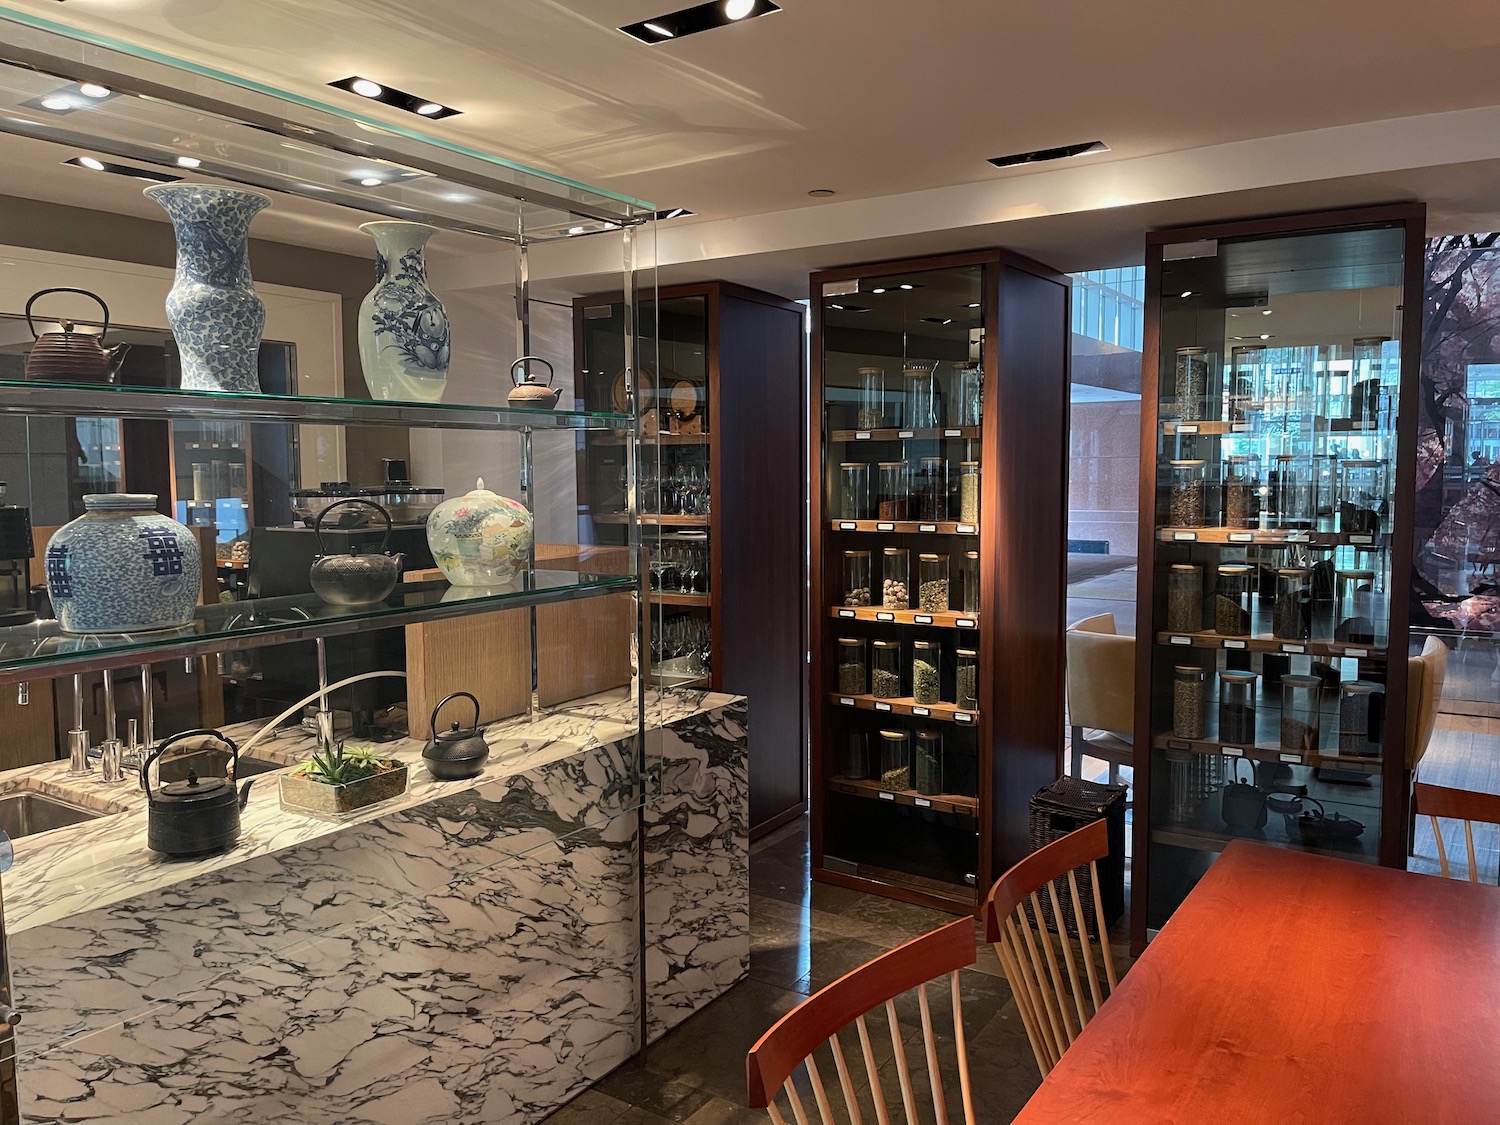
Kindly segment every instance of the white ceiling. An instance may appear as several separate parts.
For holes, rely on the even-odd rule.
[[[615,26],[660,14],[677,0],[423,0],[67,0],[8,0],[13,7],[187,58],[322,100],[344,99],[410,127],[414,119],[324,86],[356,72],[460,108],[462,116],[425,126],[446,138],[664,205],[685,205],[701,215],[662,234],[664,273],[729,274],[793,293],[810,266],[995,242],[1031,250],[1066,268],[1138,257],[1141,232],[1153,225],[1334,204],[1416,198],[1436,200],[1435,230],[1500,226],[1500,156],[1489,128],[1466,137],[1459,110],[1500,106],[1500,7],[1491,0],[1369,0],[1357,5],[1264,0],[1253,8],[1163,0],[991,3],[978,0],[786,0],[780,14],[650,48],[617,33]],[[1123,183],[1153,160],[1180,182],[1083,206],[982,207],[950,221],[931,192],[957,199],[1012,198],[1020,188],[1047,194],[1060,165],[1001,172],[983,163],[989,155],[1097,139],[1113,150],[1066,165],[1096,184]],[[1417,157],[1386,149],[1387,161],[1345,162],[1330,138],[1359,137],[1360,124],[1425,116],[1448,123],[1427,133],[1438,147]],[[1325,138],[1275,158],[1274,170],[1253,165],[1253,138]],[[894,196],[915,201],[903,222],[875,205]],[[1238,145],[1243,165],[1231,176],[1220,163],[1224,146]],[[839,193],[826,203],[808,200],[807,190],[827,187]],[[756,246],[722,248],[731,229]]]

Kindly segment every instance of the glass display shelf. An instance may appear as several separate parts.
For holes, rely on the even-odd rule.
[[[979,628],[978,616],[949,611],[925,613],[911,610],[886,610],[876,606],[866,607],[831,607],[828,615],[834,618],[896,624],[930,626],[936,628],[975,630]]]
[[[975,725],[979,719],[979,712],[972,710],[962,709],[951,703],[940,702],[927,705],[917,705],[912,697],[879,698],[866,694],[850,695],[830,692],[829,703],[843,707],[924,718],[964,725]]]
[[[1374,775],[1384,769],[1380,758],[1344,756],[1333,754],[1288,751],[1274,741],[1266,742],[1257,731],[1257,741],[1253,743],[1233,744],[1216,741],[1212,738],[1196,739],[1184,739],[1173,736],[1158,736],[1154,744],[1157,749],[1185,750],[1195,754],[1214,755],[1275,764],[1346,770]]]
[[[828,529],[834,531],[870,532],[908,534],[964,535],[975,536],[979,535],[979,526],[975,524],[946,521],[930,522],[910,521],[850,520],[841,519],[828,522]]]
[[[978,816],[978,798],[955,794],[921,794],[913,790],[884,790],[876,781],[835,776],[829,779],[827,786],[830,791],[868,799],[886,801],[939,812],[952,813],[973,818]]]
[[[1290,655],[1384,659],[1388,653],[1384,645],[1316,639],[1291,641],[1276,637],[1269,633],[1240,636],[1226,636],[1211,630],[1197,631],[1165,631],[1157,633],[1156,640],[1158,645],[1175,648],[1195,648],[1224,649],[1230,651],[1272,652]]]
[[[507,587],[454,587],[440,580],[404,584],[384,602],[355,607],[331,606],[312,593],[199,606],[191,623],[175,629],[131,634],[75,634],[63,632],[55,619],[0,629],[0,684],[64,672],[83,673],[151,661],[203,655],[231,649],[254,648],[489,611],[559,603],[637,590],[635,575],[538,570],[530,573],[526,581]]]
[[[186,420],[214,417],[244,422],[305,423],[499,431],[600,429],[634,425],[632,415],[584,411],[526,409],[465,404],[394,402],[333,397],[268,394],[233,394],[224,392],[0,379],[0,414]]]
[[[828,440],[834,442],[962,439],[979,440],[981,427],[975,426],[959,427],[904,429],[886,428],[868,430],[836,429],[829,431]]]

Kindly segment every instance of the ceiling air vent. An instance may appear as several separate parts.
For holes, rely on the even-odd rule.
[[[1000,168],[1006,168],[1110,151],[1109,146],[1098,140],[1076,144],[1002,156],[988,159],[989,163]]]

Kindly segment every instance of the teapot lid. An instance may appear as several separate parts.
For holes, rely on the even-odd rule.
[[[211,799],[221,796],[224,791],[229,790],[232,794],[232,788],[228,779],[221,777],[200,778],[195,770],[190,769],[187,779],[166,783],[160,786],[155,795],[159,800],[180,803],[192,803]]]
[[[424,750],[424,758],[446,761],[462,761],[488,756],[489,749],[481,730],[474,728],[461,728],[455,721],[449,730],[435,732],[432,740]]]

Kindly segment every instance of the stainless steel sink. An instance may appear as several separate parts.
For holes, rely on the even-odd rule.
[[[78,806],[34,792],[24,792],[0,796],[0,827],[13,839],[88,821],[108,814]]]

